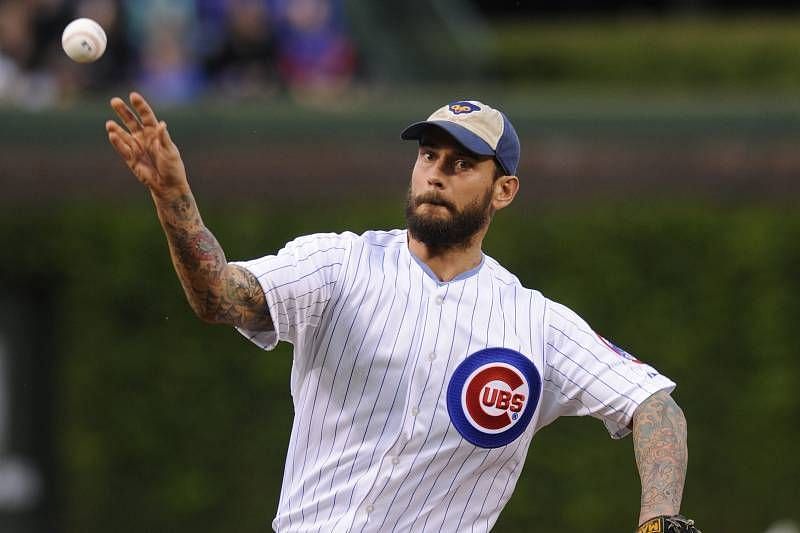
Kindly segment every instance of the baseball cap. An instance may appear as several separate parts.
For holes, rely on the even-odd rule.
[[[463,100],[450,103],[438,109],[424,121],[411,124],[401,134],[401,138],[407,140],[419,140],[426,129],[430,127],[438,127],[451,135],[468,150],[476,155],[491,156],[495,158],[507,175],[516,175],[520,154],[520,143],[517,133],[505,114],[479,101],[473,100]]]

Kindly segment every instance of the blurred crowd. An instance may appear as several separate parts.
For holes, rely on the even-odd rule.
[[[63,105],[87,95],[138,88],[159,104],[179,104],[203,96],[245,99],[288,93],[299,98],[315,98],[338,94],[351,84],[357,66],[354,46],[346,31],[343,0],[0,0],[0,104],[35,109]],[[82,65],[70,61],[61,49],[61,33],[67,24],[77,17],[89,17],[100,23],[107,33],[108,45],[104,56],[97,63]]]

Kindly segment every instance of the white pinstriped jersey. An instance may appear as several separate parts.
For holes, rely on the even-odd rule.
[[[276,255],[240,263],[253,273],[262,285],[276,332],[241,332],[264,349],[272,349],[280,339],[295,345],[291,385],[295,413],[277,515],[272,524],[276,531],[489,531],[510,497],[523,465],[532,436],[541,428],[563,415],[589,415],[602,419],[615,439],[626,435],[635,407],[656,391],[673,389],[676,384],[599,337],[572,311],[521,285],[518,279],[487,255],[477,268],[443,283],[408,250],[406,230],[304,236],[291,242]]]

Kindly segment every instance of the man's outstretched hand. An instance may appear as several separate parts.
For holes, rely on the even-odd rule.
[[[189,192],[189,186],[184,166],[178,148],[171,140],[165,121],[158,121],[151,107],[139,93],[131,92],[130,97],[131,108],[121,98],[113,97],[110,103],[125,128],[113,120],[106,121],[106,128],[110,142],[139,181],[149,188],[152,194],[159,199],[170,200]]]

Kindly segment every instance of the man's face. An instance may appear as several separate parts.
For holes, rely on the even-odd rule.
[[[477,156],[467,151],[448,134],[436,128],[429,128],[420,141],[418,156],[413,170],[406,211],[406,218],[409,231],[414,238],[433,248],[444,249],[468,246],[475,235],[487,225],[494,211],[492,203],[494,178],[496,171],[495,161],[490,157]]]

